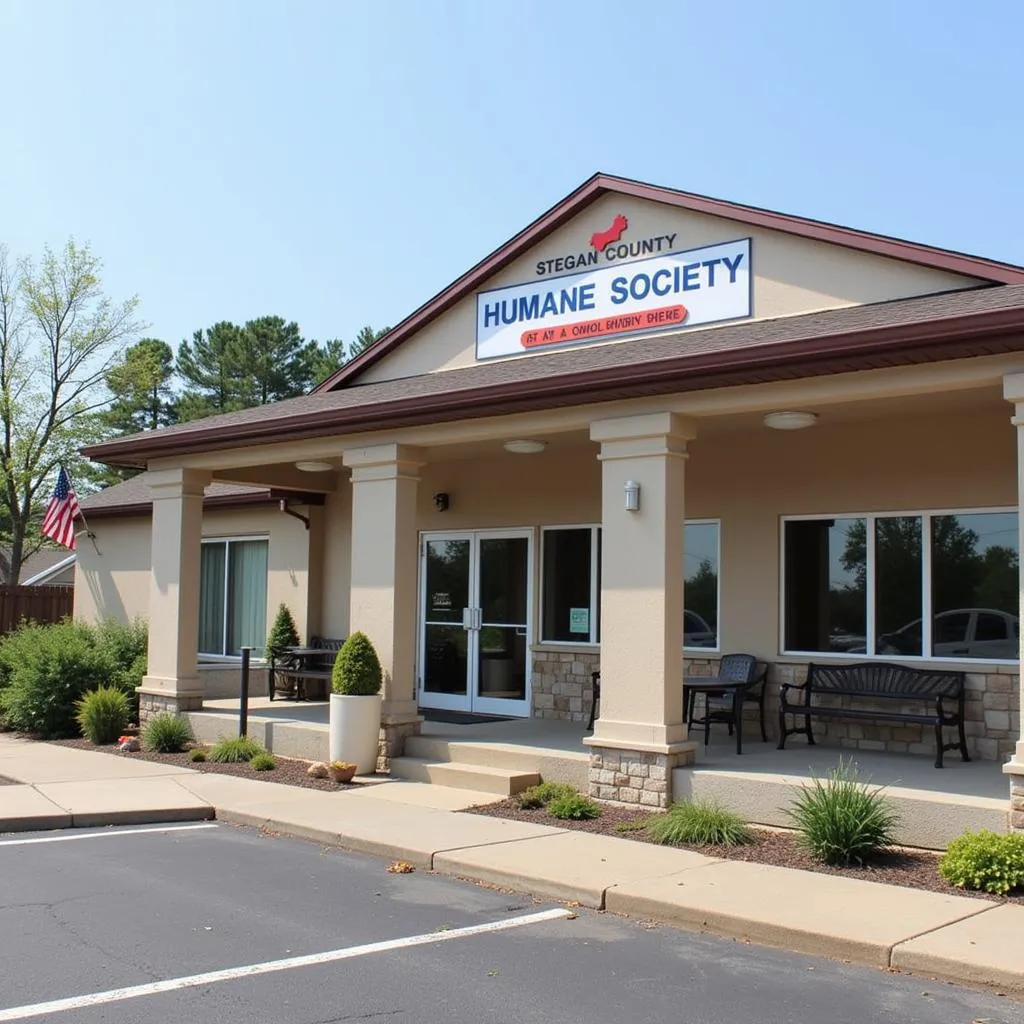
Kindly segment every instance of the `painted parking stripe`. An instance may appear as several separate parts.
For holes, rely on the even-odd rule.
[[[499,932],[574,916],[573,912],[563,908],[554,908],[545,911],[473,926],[400,938],[232,968],[112,990],[0,1010],[0,1022],[19,1021],[61,1012],[74,1010],[261,975],[344,960],[374,954]]]
[[[8,840],[0,841],[0,848],[7,846],[16,846],[63,842],[104,838],[116,838],[132,835],[155,833],[164,833],[216,828],[220,827],[215,823],[202,823],[197,824],[161,826],[79,834],[65,834],[50,836]]]

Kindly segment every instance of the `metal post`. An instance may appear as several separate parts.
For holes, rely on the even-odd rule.
[[[252,647],[241,647],[241,672],[239,726],[239,738],[246,737],[247,733],[247,726],[249,691],[249,667]]]

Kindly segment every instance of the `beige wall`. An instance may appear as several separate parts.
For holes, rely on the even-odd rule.
[[[766,319],[970,287],[976,280],[804,238],[629,197],[605,196],[487,282],[487,289],[536,280],[536,261],[587,251],[591,233],[607,226],[618,212],[627,215],[630,224],[623,242],[675,233],[674,250],[683,250],[745,237],[752,237],[754,319]],[[359,381],[369,383],[471,365],[475,362],[475,325],[476,295],[467,297],[361,376]],[[629,344],[628,340],[608,343]]]
[[[91,524],[95,535],[95,544],[85,541],[79,545],[76,570],[75,616],[86,621],[98,621],[110,617],[125,620],[148,617],[151,540],[150,517],[132,518],[96,518]],[[272,507],[232,510],[210,510],[203,515],[203,538],[224,538],[242,536],[264,536],[268,538],[268,579],[267,602],[268,626],[281,602],[287,603],[294,615],[300,634],[307,634],[310,576],[307,533],[302,523]]]

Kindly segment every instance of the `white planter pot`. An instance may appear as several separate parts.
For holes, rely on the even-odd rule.
[[[330,700],[329,759],[352,762],[357,765],[357,774],[368,774],[376,771],[382,699],[380,694],[368,696],[352,696],[331,693]]]

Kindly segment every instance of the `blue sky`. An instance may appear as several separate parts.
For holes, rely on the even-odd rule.
[[[1024,8],[1014,3],[886,2],[646,2],[362,0],[130,0],[6,0],[0,7],[5,104],[0,127],[0,240],[21,254],[76,236],[104,258],[106,291],[117,299],[137,293],[151,334],[172,343],[218,320],[278,314],[298,321],[307,337],[353,337],[361,324],[394,324],[596,171],[605,171],[1024,264],[1024,211],[1020,187],[1024,148],[1019,81]]]

